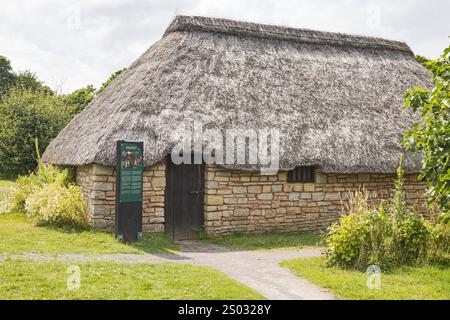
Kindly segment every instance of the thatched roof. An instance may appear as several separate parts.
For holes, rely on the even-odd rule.
[[[428,86],[430,80],[427,71],[415,61],[413,54],[405,43],[375,38],[290,28],[202,17],[177,16],[167,29],[162,39],[155,43],[82,112],[69,123],[48,147],[44,155],[44,161],[64,165],[81,165],[92,163],[111,165],[115,164],[115,141],[119,139],[141,141],[145,144],[145,165],[151,165],[163,159],[177,142],[176,132],[185,124],[190,125],[195,119],[210,128],[278,128],[281,133],[281,169],[288,169],[302,165],[317,165],[325,172],[394,172],[402,149],[398,140],[416,117],[408,110],[403,109],[403,93],[414,86]],[[406,155],[406,171],[418,171],[420,160]],[[258,166],[247,166],[240,169],[256,169]]]

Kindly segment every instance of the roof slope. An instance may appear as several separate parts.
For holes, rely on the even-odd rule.
[[[50,144],[43,156],[45,162],[66,165],[81,165],[92,163],[111,165],[115,163],[115,141],[119,139],[145,141],[144,165],[151,165],[164,158],[180,138],[176,134],[184,124],[190,125],[195,119],[210,128],[278,128],[281,134],[281,169],[288,169],[302,165],[318,165],[326,172],[394,172],[402,149],[399,139],[415,118],[409,110],[403,110],[403,93],[414,86],[428,86],[430,79],[427,71],[415,61],[413,54],[406,44],[382,39],[265,25],[202,17],[177,16],[167,29],[162,39],[155,43],[82,112],[74,118]],[[420,164],[419,159],[406,155],[405,167],[408,172],[417,171]],[[239,169],[257,169],[249,165]]]

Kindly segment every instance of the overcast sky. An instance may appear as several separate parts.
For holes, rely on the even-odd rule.
[[[449,43],[450,25],[448,14],[450,10],[450,0],[380,0],[376,1],[350,0],[166,0],[47,0],[11,1],[0,0],[0,54],[10,58],[15,71],[28,69],[34,72],[48,85],[64,93],[89,84],[98,87],[112,72],[129,65],[150,45],[162,37],[163,32],[175,15],[182,14],[222,17],[264,23],[285,25],[295,27],[383,37],[406,42],[416,54],[436,58]]]

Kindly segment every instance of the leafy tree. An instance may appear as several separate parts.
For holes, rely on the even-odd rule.
[[[68,108],[68,110],[71,115],[75,115],[80,112],[92,101],[95,96],[95,88],[91,85],[87,85],[89,86],[84,87],[64,96],[63,99]]]
[[[431,60],[427,58],[427,57],[419,55],[415,55],[415,58],[417,62],[423,65],[427,62]]]
[[[14,84],[19,87],[26,90],[33,91],[42,90],[48,93],[49,94],[53,95],[54,93],[48,86],[44,85],[44,83],[37,78],[36,74],[28,70],[25,70],[16,74]]]
[[[40,89],[33,91],[17,87],[12,87],[9,93],[0,103],[0,175],[11,178],[31,172],[36,168],[36,153],[34,149],[34,141],[36,137],[40,142],[41,153],[45,149],[50,142],[68,122],[71,116],[67,109],[67,107],[60,96],[49,94],[45,89]]]
[[[74,116],[81,111],[120,74],[126,69],[115,71],[97,92],[92,84],[68,94],[62,95],[52,91],[49,87],[39,80],[35,73],[28,70],[14,74],[10,62],[7,58],[0,56],[0,176],[13,178],[33,171],[36,167],[36,153],[32,143],[36,137],[40,142],[39,148],[42,153],[49,143],[70,120]]]
[[[420,55],[416,55],[415,58],[417,62],[428,69],[431,73],[432,74],[434,74],[436,70],[435,63],[436,62],[426,57]]]
[[[102,93],[111,82],[127,69],[128,68],[123,68],[119,70],[111,74],[111,75],[102,85],[97,91],[96,94],[98,94]]]
[[[423,61],[424,66],[428,68],[432,74],[432,79],[435,86],[431,89],[415,87],[405,94],[405,108],[410,108],[415,112],[420,112],[420,119],[405,135],[402,141],[405,147],[412,152],[423,154],[422,166],[419,176],[420,180],[425,179],[427,183],[427,193],[429,200],[429,205],[436,203],[446,215],[450,210],[450,110],[450,46],[444,50],[443,55],[436,60]]]
[[[14,84],[15,80],[15,75],[12,70],[11,63],[6,57],[0,55],[0,99],[1,99],[11,86]]]

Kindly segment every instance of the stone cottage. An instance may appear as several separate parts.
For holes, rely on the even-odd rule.
[[[403,93],[414,86],[428,86],[430,80],[427,71],[415,61],[413,53],[405,43],[383,39],[202,17],[176,16],[162,37],[143,54],[82,112],[69,123],[48,147],[43,157],[45,162],[76,167],[78,184],[82,187],[89,204],[92,223],[98,229],[113,230],[115,222],[115,145],[117,140],[144,141],[143,232],[165,232],[175,238],[191,238],[196,229],[205,228],[208,233],[287,231],[319,231],[338,219],[342,204],[349,193],[363,187],[372,194],[375,201],[390,196],[402,148],[399,139],[415,119],[414,113],[403,109]],[[261,163],[219,163],[174,164],[170,154],[180,142],[179,131],[188,132],[194,122],[200,123],[204,128],[222,131],[227,129],[274,128],[279,132],[279,171],[273,174],[262,174]],[[406,153],[405,160],[407,201],[422,207],[424,185],[416,181],[421,159]],[[210,142],[207,138],[202,141],[202,147]]]

